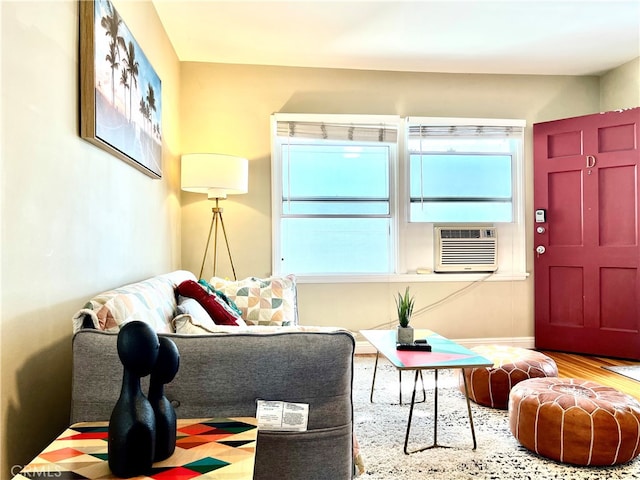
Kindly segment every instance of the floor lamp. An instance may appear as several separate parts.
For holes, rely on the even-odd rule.
[[[202,277],[211,239],[213,233],[213,276],[216,276],[217,266],[218,232],[221,228],[235,281],[237,279],[223,218],[223,209],[219,205],[219,201],[228,195],[248,193],[248,159],[228,155],[214,154],[187,154],[181,156],[181,186],[182,190],[195,193],[207,193],[209,200],[215,200],[215,205],[212,209],[212,219],[204,252],[200,271],[198,279]]]

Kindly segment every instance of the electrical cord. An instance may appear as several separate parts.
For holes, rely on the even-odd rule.
[[[482,278],[474,281],[436,301],[428,305],[422,307],[414,311],[412,317],[416,317],[435,309],[443,305],[461,295],[467,293],[496,274],[493,271]],[[378,329],[387,329],[392,326],[398,321],[394,318],[392,318],[387,321],[368,328],[373,330]]]

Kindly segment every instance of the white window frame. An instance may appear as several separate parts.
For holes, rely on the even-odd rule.
[[[293,273],[280,271],[280,222],[282,214],[282,164],[279,159],[278,142],[274,141],[277,131],[277,122],[300,122],[355,123],[398,122],[399,133],[397,151],[392,152],[391,165],[392,169],[391,176],[390,207],[392,231],[390,257],[395,265],[395,272],[387,274],[298,275],[299,283],[362,283],[369,282],[492,281],[525,280],[528,276],[526,269],[525,180],[524,135],[512,169],[513,222],[491,224],[498,229],[498,271],[493,274],[479,273],[441,274],[433,273],[433,253],[435,246],[433,223],[409,223],[409,171],[407,141],[408,122],[435,125],[493,125],[526,127],[526,121],[518,119],[492,119],[437,117],[421,117],[401,118],[397,116],[363,115],[283,114],[278,113],[271,116],[272,160],[271,164],[272,198],[272,270],[274,274]],[[419,269],[427,273],[415,273]],[[418,256],[425,261],[417,262]],[[430,252],[425,255],[419,252]]]
[[[400,116],[391,115],[355,115],[295,114],[279,114],[271,115],[272,165],[271,172],[272,192],[272,271],[276,274],[292,273],[281,271],[280,259],[282,258],[281,243],[281,222],[283,215],[282,205],[283,179],[281,152],[282,141],[276,140],[278,123],[290,122],[307,123],[345,124],[386,125],[395,125],[399,135]],[[398,156],[397,143],[389,143],[382,143],[389,148],[389,182],[389,216],[390,220],[389,261],[394,272],[379,274],[333,274],[319,275],[297,274],[299,279],[311,282],[327,282],[337,279],[341,281],[349,281],[354,278],[367,279],[377,278],[384,276],[394,275],[398,264],[398,244],[397,240],[398,222],[398,190],[397,186]]]
[[[525,179],[524,132],[523,132],[519,150],[514,154],[512,173],[513,220],[509,223],[474,223],[473,225],[496,227],[498,240],[498,271],[486,279],[492,280],[502,280],[523,279],[527,277],[526,266],[526,241],[525,208],[526,204]],[[408,148],[405,143],[402,149],[403,155],[401,163],[404,167],[403,175],[404,185],[401,189],[403,197],[402,205],[407,209],[399,232],[401,245],[403,244],[399,266],[401,272],[412,272],[419,268],[428,272],[433,272],[434,264],[433,252],[435,248],[434,225],[461,225],[460,223],[438,224],[423,222],[408,223],[409,183]],[[417,124],[440,126],[480,125],[485,126],[511,126],[525,129],[526,121],[518,119],[490,119],[439,117],[408,117],[403,119],[404,142],[408,140],[408,124]],[[468,279],[472,280],[485,278],[488,274],[437,274],[424,275],[426,281],[435,280],[439,281]],[[417,263],[418,251],[426,248],[431,254],[424,257],[424,263]],[[421,276],[415,280],[420,281]]]

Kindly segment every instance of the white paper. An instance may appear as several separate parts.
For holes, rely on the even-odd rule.
[[[257,414],[258,428],[262,430],[283,431],[293,431],[298,432],[307,430],[309,409],[309,405],[301,403],[294,403],[279,401],[273,401],[257,400]]]

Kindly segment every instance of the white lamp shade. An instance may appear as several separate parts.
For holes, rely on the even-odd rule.
[[[207,193],[209,198],[224,198],[229,194],[242,194],[248,192],[248,159],[229,155],[217,154],[186,154],[181,156],[181,188],[185,191],[197,193]]]

